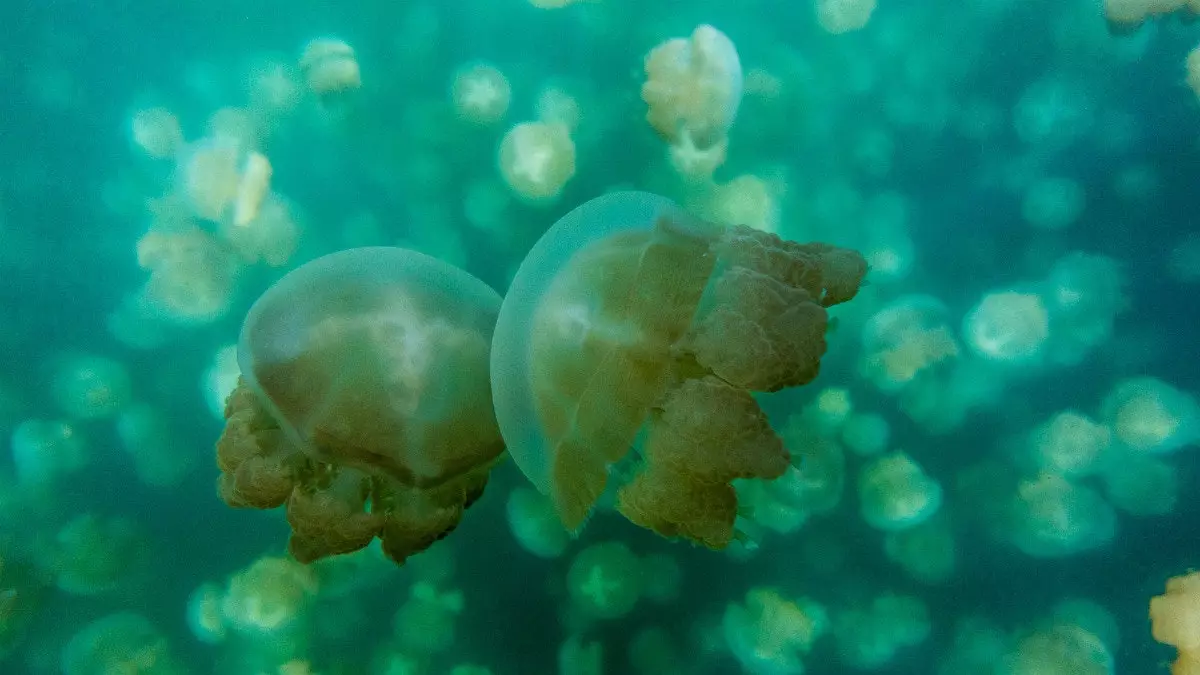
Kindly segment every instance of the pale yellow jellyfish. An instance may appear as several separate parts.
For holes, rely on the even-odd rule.
[[[1100,468],[1100,462],[1110,445],[1111,433],[1107,427],[1077,412],[1068,410],[1060,413],[1034,430],[1029,441],[1029,447],[1035,463],[1045,470],[1067,475],[1086,475]]]
[[[747,592],[744,604],[729,604],[723,616],[722,627],[727,645],[746,672],[764,675],[798,674],[803,672],[803,665],[800,659],[811,650],[816,640],[829,629],[829,620],[825,609],[813,601],[805,598],[794,600],[787,599],[774,589],[757,588]]]
[[[1200,571],[1167,580],[1165,594],[1151,599],[1149,611],[1153,636],[1158,642],[1175,647],[1178,651],[1178,658],[1172,667],[1172,675],[1200,675]]]
[[[1057,474],[1044,473],[1033,479],[1021,481],[1008,506],[1007,536],[1016,547],[1031,557],[1044,558],[1063,557],[1099,548],[1111,542],[1115,535],[1116,517],[1112,508],[1102,497],[1089,487],[1074,483]]]
[[[241,177],[234,197],[233,210],[233,226],[238,227],[245,227],[258,216],[263,201],[270,189],[270,181],[273,169],[267,157],[257,152],[251,151],[244,162]]]
[[[642,97],[648,105],[647,121],[669,143],[678,143],[686,139],[700,149],[708,148],[723,141],[736,118],[743,91],[743,75],[736,47],[724,33],[709,25],[699,25],[689,37],[669,39],[654,48],[645,59],[646,81],[642,88]]]
[[[1043,299],[1038,294],[1007,291],[986,294],[964,318],[963,330],[965,342],[978,355],[988,360],[1005,363],[1026,363],[1038,357],[1050,335],[1050,317]]]
[[[1132,451],[1146,453],[1170,453],[1200,440],[1200,406],[1195,397],[1155,378],[1141,377],[1122,381],[1106,396],[1102,405],[1103,416],[1112,430],[1116,441]]]
[[[251,634],[274,633],[290,626],[300,619],[309,608],[319,589],[315,573],[312,568],[285,557],[266,556],[255,561],[247,568],[236,573],[230,579],[221,602],[221,613],[228,627],[236,631]]]
[[[516,125],[507,132],[501,141],[498,153],[498,161],[500,172],[506,183],[518,197],[528,202],[539,203],[551,202],[557,198],[566,184],[575,174],[576,149],[567,128],[560,124],[537,122],[527,122]]]
[[[585,617],[595,619],[613,619],[623,617],[631,611],[642,596],[644,583],[641,562],[622,542],[605,542],[592,545],[578,553],[572,562],[567,575],[567,583],[572,608]]]
[[[310,90],[319,97],[325,97],[360,88],[362,83],[360,68],[353,48],[343,40],[335,38],[319,38],[311,41],[306,45],[300,59],[300,67]]]
[[[183,323],[209,323],[223,316],[230,307],[241,267],[234,254],[225,243],[209,232],[193,226],[179,232],[150,231],[137,242],[138,264],[151,274],[139,293],[138,302],[155,316]]]
[[[107,357],[82,353],[74,353],[61,356],[54,365],[52,377],[52,392],[54,400],[67,415],[75,419],[96,419],[113,417],[130,404],[132,396],[132,384],[128,369],[124,364]]]
[[[539,91],[535,105],[535,110],[539,121],[565,125],[572,133],[578,128],[582,114],[580,104],[577,98],[570,93],[560,87],[548,84]]]
[[[860,30],[866,26],[876,8],[876,0],[815,0],[816,13],[818,24],[826,31],[832,34],[840,34]]]
[[[507,78],[500,70],[489,64],[483,63],[474,63],[462,67],[455,73],[451,86],[451,97],[455,110],[460,118],[480,125],[490,125],[500,122],[508,111],[511,100],[511,87]]]
[[[184,144],[184,136],[179,120],[170,110],[159,107],[141,110],[134,114],[131,124],[132,139],[135,145],[153,159],[166,159],[174,156]]]
[[[885,531],[897,531],[907,529],[926,521],[936,513],[941,506],[943,497],[941,486],[931,477],[909,456],[902,452],[894,452],[875,460],[863,468],[859,478],[860,511],[865,521],[872,526]]]
[[[860,373],[877,387],[886,392],[897,392],[910,386],[924,373],[943,363],[957,358],[961,349],[946,322],[947,308],[939,299],[923,295],[911,295],[899,298],[878,311],[867,321],[862,330],[863,354],[859,365]]]
[[[119,674],[124,675],[182,675],[188,671],[176,656],[163,632],[139,614],[122,612],[105,616],[87,625],[72,636],[63,648],[61,658],[61,672],[65,675]]]
[[[780,208],[777,190],[765,180],[752,174],[744,174],[722,184],[715,184],[700,207],[696,209],[699,214],[718,223],[731,226],[743,225],[767,232],[778,233],[780,222]]]

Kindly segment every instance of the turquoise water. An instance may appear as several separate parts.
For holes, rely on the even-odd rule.
[[[1200,375],[1196,360],[1200,235],[1196,230],[1200,72],[1189,78],[1187,60],[1200,35],[1186,15],[1109,24],[1102,0],[917,2],[763,1],[584,0],[563,8],[540,8],[525,0],[330,4],[214,2],[5,4],[1,9],[0,82],[0,354],[0,434],[11,440],[0,465],[0,673],[452,674],[1091,673],[1164,673],[1175,651],[1153,641],[1146,611],[1167,580],[1200,565],[1197,501]],[[285,510],[230,509],[217,493],[223,401],[236,383],[238,331],[253,301],[287,272],[326,253],[362,246],[406,246],[468,271],[503,295],[526,254],[558,218],[615,189],[658,192],[703,219],[861,250],[871,268],[857,298],[829,310],[828,349],[816,381],[757,399],[791,454],[791,470],[776,482],[740,481],[736,540],[722,552],[667,539],[629,523],[605,501],[573,537],[515,462],[502,459],[456,531],[398,567],[377,546],[303,566],[289,557]]]

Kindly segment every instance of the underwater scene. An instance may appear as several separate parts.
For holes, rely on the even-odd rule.
[[[0,675],[1140,675],[1200,672],[1200,0],[432,0],[321,2],[19,0],[0,4],[0,439]]]

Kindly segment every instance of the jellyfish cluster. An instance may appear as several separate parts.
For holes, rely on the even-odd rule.
[[[615,192],[593,199],[567,214],[545,233],[520,266],[504,299],[467,272],[414,251],[385,247],[351,249],[316,259],[285,275],[253,304],[243,324],[236,354],[242,378],[225,403],[225,430],[217,444],[220,496],[232,507],[286,508],[292,556],[305,562],[362,549],[378,537],[389,558],[399,563],[455,530],[465,511],[481,494],[505,448],[540,493],[516,493],[510,507],[522,521],[544,514],[521,539],[546,557],[561,551],[568,531],[578,530],[605,494],[615,495],[617,510],[633,524],[720,550],[734,540],[740,499],[733,480],[771,482],[791,469],[789,450],[753,396],[806,384],[816,376],[826,348],[827,308],[854,298],[867,270],[858,252],[822,244],[798,244],[746,226],[725,227],[699,219],[664,198],[645,192]]]

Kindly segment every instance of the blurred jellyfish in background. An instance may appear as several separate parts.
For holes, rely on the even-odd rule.
[[[573,609],[586,619],[614,619],[623,617],[631,611],[642,596],[642,574],[641,561],[625,544],[618,542],[596,543],[579,552],[572,561],[568,574],[567,582]]]
[[[140,110],[133,115],[131,123],[131,136],[133,144],[152,159],[170,159],[182,148],[185,141],[182,128],[176,115],[166,108],[157,107]]]
[[[862,375],[882,391],[889,393],[899,392],[913,384],[920,375],[947,361],[952,361],[960,354],[960,346],[948,324],[948,310],[942,302],[930,296],[903,296],[878,311],[865,324],[862,331],[862,355],[859,368]]]
[[[1021,212],[1027,223],[1042,230],[1061,230],[1072,225],[1081,217],[1085,204],[1085,193],[1078,181],[1062,177],[1045,177],[1033,183],[1026,191],[1022,199]]]
[[[801,658],[812,649],[815,641],[829,630],[829,619],[825,609],[810,599],[788,600],[772,588],[755,588],[746,594],[744,604],[732,603],[726,609],[722,623],[726,640],[731,651],[746,672],[756,675],[793,675],[805,672]]]
[[[1049,336],[1050,324],[1048,310],[1038,294],[1010,291],[988,293],[968,313],[964,319],[963,331],[966,344],[980,357],[993,362],[1008,364],[1027,364],[1038,359]]]
[[[928,607],[917,597],[885,593],[875,597],[869,604],[861,608],[845,609],[833,613],[832,631],[838,654],[843,664],[862,670],[876,670],[884,667],[895,659],[898,651],[921,644],[928,638],[932,629]]]
[[[1103,415],[1118,445],[1135,453],[1148,454],[1166,454],[1200,441],[1200,407],[1194,397],[1156,378],[1144,377],[1118,382],[1105,398],[1102,405]]]
[[[913,579],[922,583],[933,585],[945,583],[952,578],[957,569],[959,554],[954,532],[944,509],[928,519],[905,529],[888,532],[885,537],[884,550],[887,557]]]
[[[342,39],[331,37],[312,39],[304,48],[299,63],[300,68],[306,83],[311,92],[324,100],[355,90],[362,86],[362,78],[359,64],[354,49]]]
[[[217,419],[223,419],[224,415],[226,402],[236,387],[241,375],[237,360],[237,344],[232,344],[219,348],[213,356],[211,364],[204,374],[201,386],[203,396],[210,409]]]
[[[167,416],[163,411],[148,404],[132,404],[116,420],[116,430],[123,449],[132,461],[137,478],[145,485],[163,488],[178,485],[196,465],[195,447],[180,441],[178,432],[172,428]]]
[[[123,673],[133,675],[180,675],[188,671],[178,658],[164,633],[143,616],[129,612],[121,612],[97,619],[74,634],[62,651],[61,672],[65,675],[98,675],[112,673]]]
[[[1115,536],[1117,523],[1116,515],[1110,504],[1092,488],[1052,473],[1043,473],[1034,478],[1024,479],[1019,482],[1008,506],[1006,537],[1020,550],[1031,557],[1046,558],[1069,556],[1109,545]]]
[[[814,0],[816,8],[817,20],[822,29],[834,35],[860,30],[865,27],[869,21],[876,8],[876,0]]]
[[[509,129],[500,142],[497,161],[501,175],[517,198],[532,204],[545,204],[557,200],[566,183],[575,175],[576,149],[568,128],[559,122],[522,122]]]
[[[112,592],[120,588],[140,581],[139,576],[144,575],[150,562],[150,544],[148,535],[137,523],[125,517],[85,514],[75,518],[62,527],[40,555],[39,565],[53,578],[56,585],[62,591],[77,595],[95,595]]]
[[[942,488],[906,453],[898,451],[874,460],[863,468],[859,477],[860,512],[867,523],[878,529],[886,531],[901,531],[923,523],[935,514],[942,505]]]
[[[1109,428],[1078,412],[1067,410],[1059,413],[1035,429],[1030,436],[1028,447],[1033,463],[1043,470],[1067,476],[1082,476],[1092,474],[1103,466],[1110,446],[1111,432]]]
[[[76,473],[87,466],[92,458],[85,439],[74,425],[63,421],[35,420],[25,420],[14,429],[11,441],[13,465],[18,479],[24,485],[49,487],[60,478]]]
[[[508,80],[502,72],[492,65],[484,63],[476,63],[463,66],[455,73],[451,88],[451,97],[457,114],[466,121],[484,126],[496,124],[502,120],[508,111],[512,97],[511,87]]]
[[[440,590],[432,584],[418,581],[411,589],[409,597],[400,607],[395,617],[395,627],[396,645],[403,653],[415,656],[423,656],[444,652],[455,643],[455,628],[457,617],[464,612],[464,597],[460,590]]]
[[[1046,282],[1044,296],[1050,319],[1050,341],[1047,347],[1052,361],[1064,365],[1076,365],[1099,345],[1107,341],[1112,335],[1114,320],[1128,307],[1125,274],[1117,261],[1106,256],[1081,252],[1074,252],[1061,257],[1053,264]]]
[[[83,354],[72,354],[61,357],[53,366],[52,383],[53,396],[61,411],[74,419],[81,420],[112,417],[130,402],[132,395],[131,379],[127,369],[123,364],[106,357]]]
[[[537,557],[546,558],[556,558],[562,555],[570,542],[570,535],[561,523],[550,499],[533,489],[522,487],[518,487],[510,493],[507,502],[507,513],[509,526],[514,536],[523,548]]]

